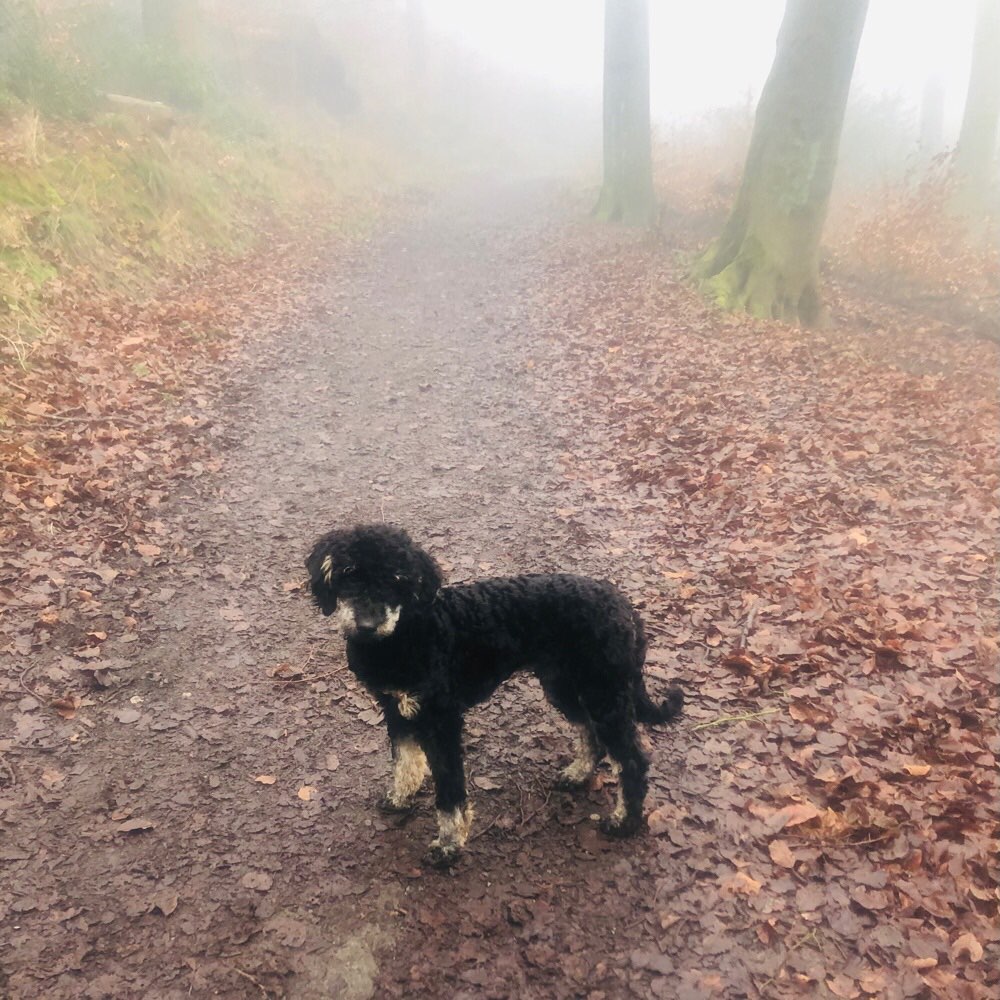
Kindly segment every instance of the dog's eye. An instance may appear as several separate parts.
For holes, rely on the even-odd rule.
[[[355,566],[345,566],[341,572],[343,576],[347,576],[352,575],[355,571]]]

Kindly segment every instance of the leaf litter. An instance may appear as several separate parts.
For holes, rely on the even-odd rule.
[[[607,544],[653,570],[631,591],[683,665],[695,728],[716,733],[717,753],[704,744],[687,757],[688,794],[732,811],[724,820],[692,805],[681,826],[699,832],[711,856],[753,867],[723,880],[727,893],[767,896],[756,917],[760,938],[799,936],[804,916],[782,900],[798,886],[820,879],[819,920],[809,917],[811,963],[744,960],[773,977],[766,995],[782,996],[835,972],[826,985],[835,995],[988,996],[998,981],[955,942],[986,933],[996,949],[997,689],[996,505],[998,426],[996,345],[950,337],[943,323],[915,330],[879,305],[835,298],[836,329],[816,334],[710,312],[679,279],[673,264],[635,242],[607,240],[580,231],[552,252],[542,297],[557,355],[531,369],[540,390],[558,401],[564,475],[592,504],[554,512],[585,539],[600,531]],[[946,980],[914,969],[905,941],[921,927],[954,962]],[[710,902],[692,901],[704,927],[721,918]],[[897,929],[897,947],[863,935]],[[656,810],[653,832],[674,839]]]
[[[515,681],[468,719],[470,777],[480,814],[465,864],[450,876],[429,876],[420,859],[433,828],[430,798],[398,827],[376,816],[368,794],[388,776],[381,717],[292,585],[302,537],[315,528],[308,477],[323,468],[314,508],[327,510],[340,474],[302,428],[298,401],[351,400],[362,373],[315,367],[327,341],[305,318],[318,294],[324,315],[413,312],[393,280],[403,251],[347,262],[351,291],[312,282],[320,264],[283,247],[289,268],[262,275],[273,301],[264,311],[246,273],[198,276],[178,301],[79,309],[76,338],[43,346],[36,376],[8,371],[5,450],[4,639],[17,667],[2,679],[7,728],[0,749],[17,780],[0,784],[0,819],[15,834],[0,852],[13,879],[0,881],[0,921],[18,921],[10,946],[12,982],[23,996],[149,992],[291,995],[333,962],[315,959],[326,942],[369,921],[397,943],[380,957],[380,995],[716,996],[990,997],[997,987],[996,754],[996,409],[994,348],[911,327],[894,311],[837,298],[835,333],[810,334],[718,315],[702,305],[670,262],[640,241],[583,226],[483,230],[499,266],[467,253],[467,230],[441,228],[457,255],[418,239],[433,272],[497,291],[493,311],[512,317],[470,365],[464,330],[474,329],[481,308],[439,319],[433,331],[391,330],[426,367],[381,373],[365,404],[337,415],[348,448],[381,419],[389,437],[425,427],[438,471],[430,476],[412,442],[370,462],[378,499],[397,514],[406,495],[431,501],[434,516],[411,512],[454,581],[484,573],[578,568],[617,579],[649,622],[651,687],[677,676],[689,695],[685,721],[647,737],[653,748],[650,836],[625,846],[603,840],[588,817],[606,810],[615,779],[603,770],[582,798],[553,793],[548,783],[570,741],[534,686]],[[226,372],[251,315],[266,332],[292,316],[302,342],[257,352],[242,382],[270,404],[250,408]],[[240,425],[250,421],[272,464],[297,466],[260,489],[260,452],[239,479]],[[113,356],[124,327],[144,357]],[[113,942],[114,956],[86,950],[94,935]],[[198,340],[193,316],[226,333]],[[465,413],[464,436],[453,435],[452,413]]]

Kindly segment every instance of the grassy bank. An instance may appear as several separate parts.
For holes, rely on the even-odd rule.
[[[46,308],[69,284],[145,297],[164,279],[219,257],[237,257],[254,248],[276,228],[355,229],[371,220],[392,180],[385,160],[371,145],[324,122],[322,127],[272,125],[259,120],[252,129],[227,127],[195,118],[179,120],[165,137],[134,116],[106,112],[85,123],[45,120],[28,107],[9,117],[0,142],[0,331],[8,340],[30,339],[46,326]]]

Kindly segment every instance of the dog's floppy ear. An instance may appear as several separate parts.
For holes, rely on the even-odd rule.
[[[337,605],[336,566],[339,546],[339,534],[331,533],[318,540],[306,561],[306,568],[309,575],[309,585],[312,597],[324,616],[331,616]]]
[[[415,553],[415,574],[414,585],[415,595],[419,601],[431,603],[443,584],[443,575],[435,560],[427,553],[419,548]]]

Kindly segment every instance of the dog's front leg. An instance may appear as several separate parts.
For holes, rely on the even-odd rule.
[[[413,798],[421,786],[427,771],[427,763],[425,755],[412,728],[399,712],[396,701],[390,698],[380,698],[389,735],[393,765],[392,783],[385,797],[380,800],[379,807],[384,812],[409,812],[413,806]]]
[[[467,840],[473,817],[472,808],[467,799],[462,746],[462,723],[461,714],[447,714],[434,717],[434,727],[421,731],[421,741],[427,756],[436,788],[436,805],[438,821],[438,836],[430,845],[429,860],[436,866],[445,867],[451,865],[458,857]]]

